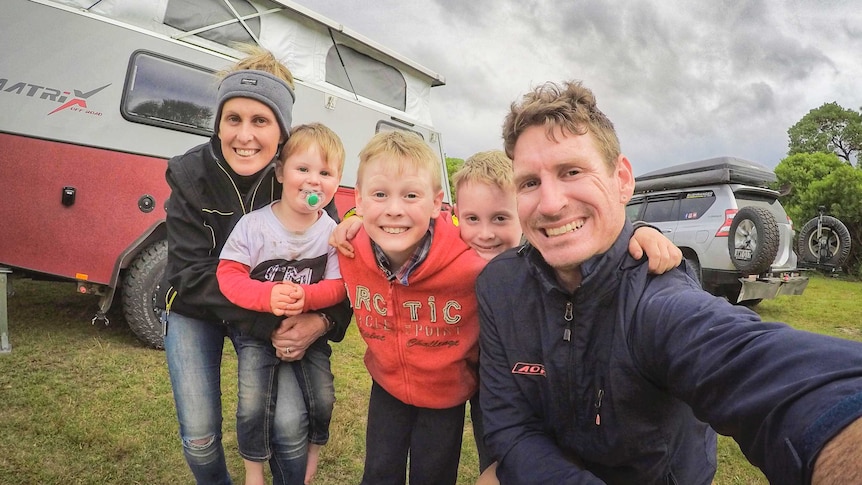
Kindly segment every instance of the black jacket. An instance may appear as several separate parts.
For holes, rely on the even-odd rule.
[[[271,314],[246,310],[231,303],[221,294],[215,273],[222,247],[236,223],[244,214],[269,204],[281,196],[281,185],[275,178],[274,161],[260,172],[258,177],[244,197],[231,176],[232,172],[219,153],[219,140],[214,136],[209,142],[193,148],[184,154],[170,159],[166,173],[166,179],[172,191],[166,206],[168,258],[158,303],[164,309],[195,318],[229,324],[240,324],[258,338],[267,339],[283,318]],[[349,301],[345,299],[343,303],[323,310],[336,324],[327,337],[334,341],[342,340],[352,317]],[[333,219],[338,220],[333,203],[326,207]]]

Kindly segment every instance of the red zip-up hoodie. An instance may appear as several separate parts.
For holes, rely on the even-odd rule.
[[[373,379],[394,397],[407,404],[425,408],[444,409],[465,403],[477,390],[477,375],[479,323],[474,284],[486,262],[460,239],[458,230],[446,216],[436,219],[429,255],[411,273],[406,286],[396,281],[388,281],[378,266],[367,233],[362,229],[352,242],[356,257],[351,259],[339,254],[339,263],[359,331],[367,345],[364,362]]]

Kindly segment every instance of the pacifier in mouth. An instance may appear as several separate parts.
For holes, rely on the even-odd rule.
[[[303,190],[303,194],[304,200],[306,207],[310,210],[314,210],[320,207],[323,201],[323,193],[318,191],[307,190]]]

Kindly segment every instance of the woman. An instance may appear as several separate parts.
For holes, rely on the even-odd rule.
[[[283,361],[278,372],[278,396],[300,396],[276,400],[269,461],[274,485],[302,484],[305,475],[307,440],[307,417],[300,389],[290,362],[301,359],[309,345],[325,334],[330,340],[342,340],[352,312],[347,302],[317,314],[303,314],[284,320],[271,337],[272,345],[231,324],[239,322],[262,322],[250,328],[273,328],[263,320],[279,318],[272,315],[245,310],[230,303],[220,292],[215,274],[223,244],[241,215],[271,203],[282,194],[274,173],[274,162],[289,135],[294,99],[292,74],[270,52],[253,47],[247,56],[225,73],[218,91],[215,133],[210,141],[168,161],[166,180],[173,191],[167,204],[166,226],[169,251],[163,286],[164,300],[165,348],[185,457],[199,485],[231,484],[221,440],[222,409],[221,405],[220,366],[225,337],[230,339],[237,353],[243,356],[239,370],[239,399],[251,401],[269,398],[244,390],[244,383],[266,378],[254,364],[257,357],[274,351]],[[242,429],[243,416],[237,414],[237,429]]]

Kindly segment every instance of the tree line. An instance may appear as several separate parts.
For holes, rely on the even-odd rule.
[[[807,220],[817,216],[819,207],[825,207],[826,213],[842,221],[849,231],[852,241],[850,256],[845,266],[846,271],[857,276],[862,276],[862,168],[860,164],[860,152],[862,148],[862,114],[858,111],[843,108],[834,101],[811,110],[798,122],[788,129],[788,155],[775,167],[776,187],[783,193],[781,200],[797,231]]]

